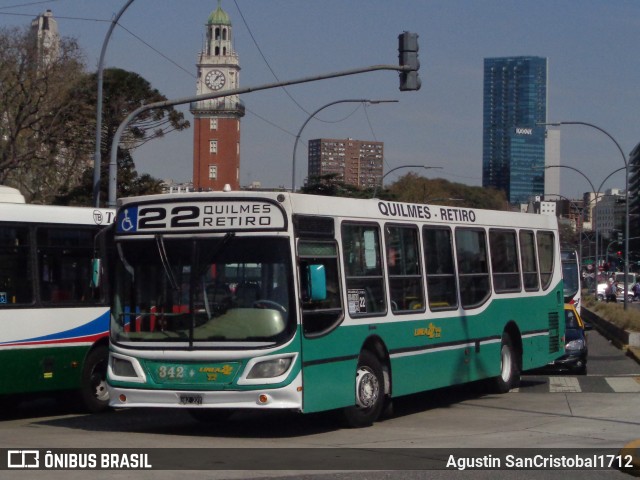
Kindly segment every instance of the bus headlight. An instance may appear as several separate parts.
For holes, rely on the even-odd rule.
[[[271,359],[256,363],[253,366],[245,378],[249,379],[259,379],[279,377],[287,371],[291,365],[292,361],[292,357],[281,357],[279,358]]]
[[[108,378],[117,381],[143,383],[146,381],[146,376],[144,373],[142,368],[136,359],[112,352],[110,354],[108,370]]]
[[[137,374],[133,365],[130,361],[113,356],[111,356],[111,370],[115,376],[124,377],[137,377]]]

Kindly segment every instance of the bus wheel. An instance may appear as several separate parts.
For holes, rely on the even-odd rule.
[[[106,380],[108,360],[108,347],[104,346],[99,346],[90,352],[86,358],[81,381],[80,395],[82,404],[85,410],[91,413],[98,413],[107,410],[109,405],[109,396],[107,388]]]
[[[385,394],[383,370],[379,360],[374,354],[367,350],[363,350],[360,355],[356,372],[355,387],[356,405],[344,409],[343,412],[345,420],[348,426],[356,428],[370,426],[377,420],[381,413],[385,402]]]
[[[497,393],[505,393],[519,385],[520,381],[520,372],[516,349],[514,348],[512,340],[508,333],[504,333],[502,337],[500,357],[501,361],[500,375],[496,377],[494,382]]]

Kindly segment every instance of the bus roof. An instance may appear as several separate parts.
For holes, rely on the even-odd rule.
[[[232,192],[195,192],[153,195],[147,196],[124,198],[118,200],[118,207],[123,209],[137,204],[174,204],[187,205],[190,201],[201,205],[203,202],[246,201],[265,199],[281,205],[285,210],[295,214],[346,217],[365,220],[376,220],[402,222],[422,222],[436,224],[457,224],[508,227],[540,228],[557,230],[557,220],[555,216],[515,212],[443,206],[428,204],[418,204],[375,199],[360,199],[282,192],[230,191]]]
[[[25,203],[25,199],[19,190],[11,187],[0,185],[0,202],[5,203]]]
[[[110,209],[82,207],[39,205],[20,203],[0,203],[0,221],[7,222],[61,224],[70,224],[107,225],[113,223],[115,216],[115,211]]]

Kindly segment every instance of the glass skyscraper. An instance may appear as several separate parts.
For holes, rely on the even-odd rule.
[[[483,120],[483,187],[491,187],[505,191],[509,203],[526,203],[532,196],[544,195],[545,135],[546,126],[537,124],[546,122],[547,94],[547,58],[523,56],[519,57],[490,58],[484,59]]]

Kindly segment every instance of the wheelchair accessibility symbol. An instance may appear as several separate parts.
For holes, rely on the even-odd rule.
[[[137,208],[133,208],[131,209],[124,209],[123,211],[119,212],[117,224],[117,232],[135,232],[137,223]]]

